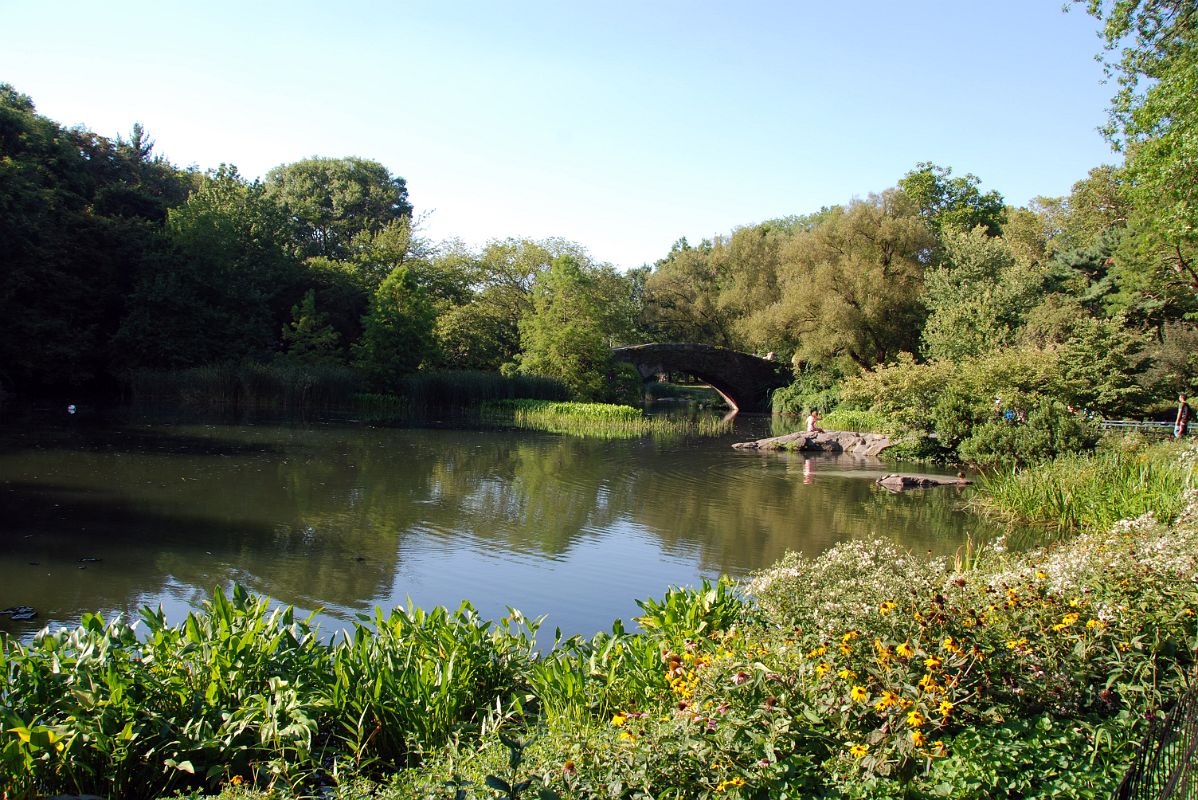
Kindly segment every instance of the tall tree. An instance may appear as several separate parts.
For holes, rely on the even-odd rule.
[[[300,265],[288,249],[286,221],[275,206],[265,199],[261,184],[245,182],[233,167],[224,166],[212,172],[182,206],[170,211],[168,229],[174,253],[171,259],[143,273],[117,337],[125,367],[180,367],[253,356],[266,356],[275,351],[279,332],[294,299],[302,290]]]
[[[561,379],[576,397],[589,400],[608,399],[611,375],[615,369],[610,347],[607,326],[610,322],[609,296],[604,291],[597,270],[588,269],[574,257],[564,255],[554,259],[549,269],[539,276],[533,292],[533,311],[519,323],[523,352],[519,357],[519,371],[526,374],[539,375]]]
[[[889,360],[900,352],[915,352],[924,311],[921,301],[923,267],[918,257],[935,243],[912,200],[902,191],[893,190],[850,203],[847,207],[833,209],[814,227],[795,236],[784,250],[779,278],[779,301],[754,313],[746,322],[762,340],[781,342],[794,351],[794,361],[825,364],[842,359],[864,369]]]
[[[376,388],[392,392],[404,376],[416,371],[431,354],[434,346],[433,331],[435,316],[431,303],[417,284],[406,265],[395,269],[375,292],[369,312],[363,322],[363,336],[354,346],[355,361],[365,371]]]
[[[989,235],[999,235],[1005,216],[1005,208],[1002,196],[996,191],[983,192],[979,189],[980,179],[971,174],[960,177],[952,177],[952,167],[942,167],[929,162],[922,162],[898,181],[898,186],[916,205],[920,215],[938,236],[947,228],[970,230],[980,225],[984,227]]]
[[[319,256],[341,260],[348,259],[388,226],[412,215],[405,179],[391,174],[386,167],[375,161],[352,158],[313,158],[277,167],[268,173],[265,182],[267,196],[279,204],[286,213],[297,252],[304,257]]]
[[[1155,230],[1157,256],[1186,278],[1192,288],[1198,292],[1198,101],[1198,7],[1190,0],[1073,0],[1084,4],[1088,12],[1101,21],[1108,73],[1117,76],[1118,90],[1111,102],[1109,122],[1104,131],[1115,148],[1126,152],[1127,188],[1134,204]]]
[[[0,385],[32,392],[78,386],[110,375],[112,351],[108,345],[119,324],[137,275],[162,259],[164,247],[162,232],[165,205],[186,194],[189,179],[164,162],[150,157],[150,143],[143,139],[135,148],[79,128],[65,129],[38,114],[32,100],[6,84],[0,84]]]
[[[736,346],[732,312],[720,303],[720,292],[727,279],[728,267],[725,241],[705,241],[692,247],[684,237],[674,244],[666,258],[659,260],[646,282],[646,326],[651,336],[658,342],[691,342],[727,347]]]

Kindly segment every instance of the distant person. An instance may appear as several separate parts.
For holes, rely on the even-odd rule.
[[[809,433],[824,433],[823,429],[817,426],[820,416],[818,410],[812,410],[807,419],[806,431]]]
[[[1178,400],[1178,406],[1174,429],[1174,435],[1175,439],[1180,438],[1186,434],[1188,427],[1188,423],[1193,413],[1191,408],[1187,402],[1187,397],[1185,393],[1180,393]]]

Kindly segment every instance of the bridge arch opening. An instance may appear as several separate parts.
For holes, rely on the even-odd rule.
[[[776,362],[745,353],[725,348],[689,343],[635,345],[613,349],[613,355],[618,359],[634,365],[644,380],[662,373],[678,372],[687,374],[713,387],[734,411],[760,412],[770,410],[769,395],[772,390],[788,384],[791,379],[789,368]]]

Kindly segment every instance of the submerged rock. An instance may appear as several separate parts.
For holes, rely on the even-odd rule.
[[[33,619],[37,617],[37,612],[33,607],[25,606],[16,606],[0,610],[0,616],[9,616],[11,619],[20,621]]]
[[[915,476],[896,474],[887,474],[877,479],[876,483],[892,492],[898,492],[910,489],[920,489],[941,486],[957,486],[970,484],[972,482],[962,477],[954,478],[938,478],[926,476]]]

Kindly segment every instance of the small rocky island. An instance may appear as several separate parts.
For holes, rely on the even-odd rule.
[[[808,432],[804,431],[760,440],[733,444],[733,448],[747,450],[781,450],[815,452],[845,453],[853,455],[875,457],[892,444],[890,437],[881,434],[846,431],[832,431]]]

